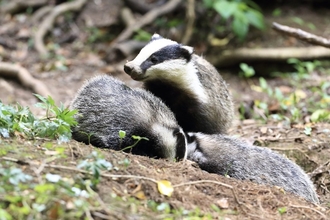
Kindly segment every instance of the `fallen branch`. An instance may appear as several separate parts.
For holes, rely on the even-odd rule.
[[[17,64],[12,64],[4,62],[0,62],[0,75],[8,77],[13,77],[17,79],[21,82],[21,84],[32,90],[33,92],[43,96],[46,97],[51,94],[47,87],[44,84],[44,83],[36,79],[24,68]]]
[[[124,41],[128,39],[135,31],[152,22],[158,17],[166,14],[172,11],[177,8],[177,6],[183,1],[181,0],[170,0],[165,4],[160,7],[153,9],[145,14],[145,15],[138,19],[133,23],[132,23],[123,31],[121,33],[111,44],[110,47],[113,48],[119,43]]]
[[[44,44],[43,40],[47,32],[51,30],[57,17],[62,14],[69,11],[77,11],[81,9],[85,4],[88,0],[75,0],[77,1],[68,2],[58,5],[52,9],[50,13],[43,21],[40,25],[34,37],[35,47],[35,48],[39,53],[39,54],[44,56],[48,54],[48,52]]]
[[[282,33],[286,35],[292,36],[296,38],[314,45],[317,45],[325,47],[330,48],[330,40],[307,32],[300,29],[294,28],[287,26],[282,25],[275,22],[273,22],[273,24],[272,28],[276,31]]]
[[[226,50],[222,53],[217,56],[210,56],[207,60],[217,67],[224,67],[236,64],[241,62],[256,61],[285,61],[290,58],[295,58],[304,60],[309,59],[315,59],[326,58],[330,57],[330,50],[326,48],[318,46],[314,46],[316,47],[296,48],[289,47],[285,48],[244,48],[233,50]]]

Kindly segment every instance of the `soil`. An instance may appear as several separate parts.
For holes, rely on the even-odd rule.
[[[159,194],[155,184],[149,180],[127,179],[103,179],[98,191],[101,197],[105,202],[111,200],[110,191],[124,197],[134,196],[134,189],[141,186],[146,198],[159,202],[168,202],[172,207],[177,208],[183,207],[189,210],[197,208],[204,212],[211,213],[213,218],[242,219],[329,219],[330,183],[330,124],[324,123],[313,124],[311,136],[304,135],[304,124],[289,125],[272,122],[265,123],[255,120],[239,120],[238,106],[242,103],[248,103],[264,96],[251,89],[251,84],[258,84],[257,79],[245,80],[240,79],[237,73],[221,69],[221,73],[229,85],[237,107],[237,119],[230,131],[231,135],[237,136],[260,146],[268,147],[285,155],[301,166],[310,176],[314,182],[321,204],[317,205],[309,203],[298,197],[291,195],[276,187],[258,185],[248,181],[241,181],[205,172],[198,168],[196,164],[186,161],[176,163],[163,160],[159,160],[107,150],[102,150],[107,159],[119,167],[123,166],[117,162],[129,158],[130,164],[127,168],[116,171],[109,171],[115,174],[129,174],[148,177],[158,180],[165,179],[170,181],[173,185],[182,184],[176,187],[173,196],[167,197]],[[62,103],[67,106],[86,79],[99,74],[109,74],[119,78],[132,87],[138,87],[142,84],[132,80],[122,71],[123,62],[115,64],[109,64],[103,61],[101,54],[94,53],[92,45],[84,45],[80,39],[71,43],[60,44],[56,57],[45,59],[40,59],[36,51],[28,45],[28,37],[32,35],[32,30],[26,27],[30,17],[25,14],[12,17],[2,16],[0,22],[0,33],[5,40],[12,43],[16,49],[12,49],[0,46],[0,54],[2,61],[17,62],[27,69],[33,76],[47,85],[57,103]],[[270,11],[266,18],[268,29],[249,38],[242,46],[254,47],[273,46],[306,46],[292,38],[285,38],[270,30],[271,22],[276,21],[283,24],[306,28],[307,22],[316,25],[313,33],[325,36],[329,33],[330,21],[325,15],[330,13],[330,9],[313,9],[308,7],[301,6],[297,8],[281,8],[283,14],[279,17],[272,16]],[[33,105],[38,102],[30,90],[23,87],[15,78],[0,78],[0,100],[6,104],[19,103],[23,106],[29,106],[35,114],[41,115],[45,113]],[[91,153],[94,147],[71,141],[68,145],[66,161],[56,160],[55,164],[65,164],[75,166],[78,160]],[[115,210],[114,216],[119,219],[130,219],[153,218],[151,213],[141,209],[136,214],[130,211],[124,205],[121,209]],[[269,85],[281,85],[285,84],[284,80],[279,78],[268,78]],[[295,17],[301,18],[305,23],[298,25],[293,21]],[[21,154],[12,152],[11,157],[23,159]],[[219,214],[210,205],[215,204],[222,210]],[[39,148],[40,154],[37,159],[41,160],[46,156]],[[286,206],[287,210],[283,215],[277,210]],[[202,181],[199,183],[188,184],[192,181]],[[3,33],[16,33],[14,38],[9,34]],[[223,208],[222,201],[229,205]],[[96,13],[91,10],[90,18]],[[63,65],[68,70],[62,70]],[[232,187],[224,186],[224,183]]]

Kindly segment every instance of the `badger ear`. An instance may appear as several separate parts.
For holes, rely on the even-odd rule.
[[[150,41],[157,40],[158,39],[162,39],[163,37],[156,33],[155,32],[152,36]]]
[[[186,52],[187,50],[189,54],[193,54],[194,52],[194,48],[189,46],[181,45],[181,48],[186,50]]]

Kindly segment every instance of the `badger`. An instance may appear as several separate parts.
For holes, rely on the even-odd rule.
[[[297,165],[293,162],[277,153],[267,148],[258,147],[244,142],[235,138],[220,134],[215,134],[211,135],[200,133],[187,133],[187,159],[196,162],[203,170],[221,175],[223,175],[242,180],[250,180],[259,184],[278,186],[289,192],[304,198],[309,201],[315,203],[319,203],[319,201],[313,185],[306,173]]]
[[[106,75],[97,76],[86,82],[78,92],[76,96],[70,104],[70,109],[77,109],[78,113],[75,117],[78,124],[72,128],[72,135],[73,139],[102,148],[108,148],[116,150],[123,150],[134,154],[152,157],[153,158],[186,159],[186,139],[185,134],[177,122],[174,115],[166,105],[158,98],[153,95],[149,92],[141,89],[133,89],[127,86],[122,82],[112,77]],[[126,131],[126,137],[122,139],[119,138],[119,130]],[[132,138],[133,135],[142,137],[140,141]]]
[[[166,105],[173,111],[180,126],[187,132],[202,132],[207,134],[226,133],[232,122],[234,115],[232,98],[228,90],[227,85],[223,78],[211,64],[201,57],[195,54],[193,48],[162,37],[158,34],[154,34],[149,42],[132,61],[128,62],[124,65],[124,70],[132,79],[143,82],[144,88],[163,100]]]

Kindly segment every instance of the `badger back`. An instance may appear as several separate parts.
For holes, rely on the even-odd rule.
[[[313,185],[306,173],[297,165],[293,162],[279,154],[269,149],[255,146],[231,137],[218,134],[219,135],[208,135],[200,133],[187,133],[188,145],[188,154],[187,158],[198,163],[201,168],[209,172],[216,173],[222,175],[227,175],[234,178],[242,180],[250,180],[260,184],[278,186],[289,192],[302,197],[312,202],[319,203],[318,198]]]
[[[83,142],[87,144],[91,144],[97,147],[108,148],[119,150],[125,149],[126,152],[158,158],[183,159],[186,155],[186,141],[185,136],[181,128],[178,124],[173,114],[162,101],[148,92],[138,89],[131,89],[120,81],[108,76],[98,76],[86,82],[79,91],[71,104],[71,108],[79,110],[76,118],[78,125],[72,128],[72,135],[75,140]],[[126,136],[122,139],[119,138],[119,130],[126,131]],[[143,137],[140,141],[131,137],[134,136]]]

